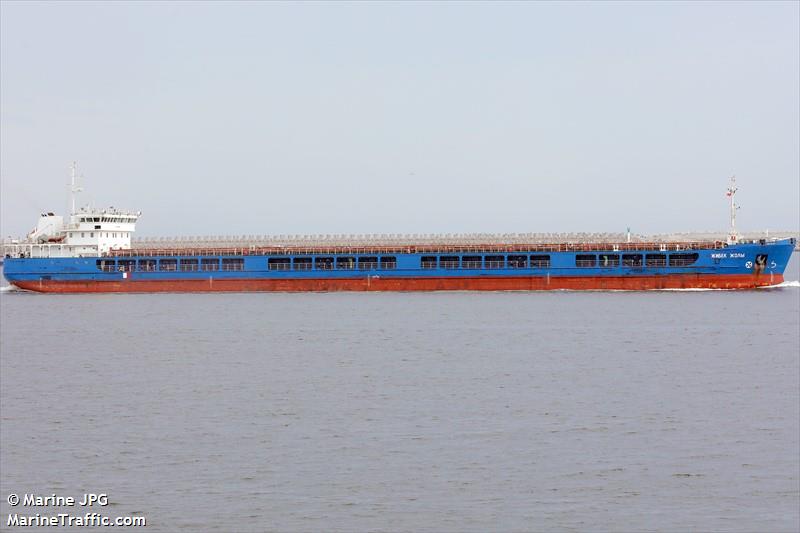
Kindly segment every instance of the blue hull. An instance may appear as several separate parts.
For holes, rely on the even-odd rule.
[[[379,252],[366,250],[358,254],[343,250],[337,253],[249,254],[213,253],[198,255],[184,255],[178,250],[152,255],[139,251],[113,257],[45,258],[5,258],[4,275],[9,282],[22,288],[46,292],[126,292],[250,290],[444,290],[449,288],[461,290],[604,289],[642,289],[672,287],[708,287],[720,280],[719,288],[748,288],[780,283],[796,243],[794,238],[779,241],[739,244],[731,246],[685,249],[671,245],[665,250],[654,249],[636,250],[633,244],[621,249],[600,250],[595,244],[592,251],[542,251],[543,247],[510,251]]]

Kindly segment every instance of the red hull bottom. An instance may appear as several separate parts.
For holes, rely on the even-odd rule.
[[[51,293],[120,293],[124,292],[145,293],[168,292],[324,292],[347,291],[513,291],[564,290],[631,290],[635,291],[669,289],[750,289],[778,284],[784,281],[783,274],[765,275],[731,275],[687,274],[646,277],[492,277],[470,278],[451,277],[425,278],[380,278],[376,277],[352,279],[208,279],[89,281],[16,281],[12,283],[21,289]]]

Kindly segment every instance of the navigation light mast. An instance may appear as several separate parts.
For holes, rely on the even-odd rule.
[[[736,218],[736,211],[740,208],[735,202],[735,195],[737,191],[735,174],[730,177],[730,183],[726,195],[730,201],[730,232],[727,241],[729,245],[736,244],[738,237],[735,224]]]
[[[70,215],[71,215],[76,213],[76,194],[84,190],[77,184],[77,164],[74,160],[71,165],[71,179],[70,188],[71,210]]]

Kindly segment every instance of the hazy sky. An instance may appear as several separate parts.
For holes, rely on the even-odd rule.
[[[69,161],[77,160],[86,179],[82,202],[141,209],[138,235],[435,232],[619,231],[658,232],[727,228],[726,177],[738,175],[741,229],[797,229],[800,225],[800,11],[798,2],[624,3],[259,3],[169,2],[45,3],[2,1],[0,13],[0,235],[25,234],[42,211],[65,212]]]

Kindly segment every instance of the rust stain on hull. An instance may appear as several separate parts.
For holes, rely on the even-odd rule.
[[[197,293],[206,292],[325,292],[348,291],[404,292],[409,291],[531,291],[554,290],[630,290],[635,291],[669,289],[750,289],[778,284],[784,281],[783,275],[764,276],[752,275],[719,275],[687,274],[640,277],[555,277],[551,276],[523,277],[483,277],[479,278],[447,277],[388,278],[370,277],[343,279],[212,279],[95,281],[59,281],[51,280],[29,281],[16,281],[12,283],[21,289],[47,293],[142,293],[175,292]]]

